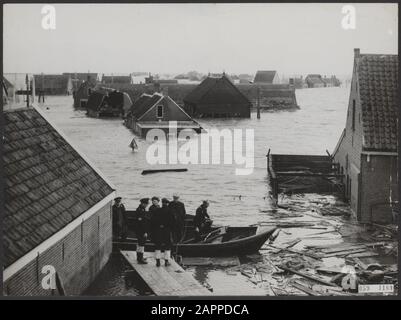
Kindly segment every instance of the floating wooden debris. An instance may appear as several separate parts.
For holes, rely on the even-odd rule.
[[[183,265],[188,266],[219,266],[224,267],[239,266],[240,262],[239,258],[235,256],[236,257],[183,257],[182,261]]]
[[[154,169],[144,170],[142,171],[142,175],[150,174],[154,173],[171,172],[185,172],[189,170],[186,168],[179,168],[177,169]]]
[[[316,282],[324,284],[324,285],[336,287],[337,285],[333,283],[326,281],[317,277],[313,275],[307,274],[281,265],[282,266],[277,266],[281,269],[295,274]]]

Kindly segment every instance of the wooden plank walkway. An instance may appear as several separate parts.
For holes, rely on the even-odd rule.
[[[162,267],[156,267],[156,262],[153,253],[146,252],[145,255],[149,263],[144,265],[137,263],[135,251],[121,251],[122,254],[128,262],[156,295],[161,296],[203,296],[214,294],[204,287],[198,282],[188,273],[183,270],[174,260],[170,259],[171,265],[167,267],[164,266],[164,260],[162,260]]]

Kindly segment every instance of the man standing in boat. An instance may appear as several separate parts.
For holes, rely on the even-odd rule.
[[[212,224],[212,221],[207,211],[207,209],[209,206],[209,202],[208,200],[204,200],[201,205],[197,208],[194,220],[194,224],[196,232],[197,232],[200,238],[200,234],[207,232],[210,228]]]
[[[124,204],[121,202],[122,198],[123,197],[116,197],[114,200],[115,202],[112,207],[112,215],[113,219],[112,223],[113,229],[113,236],[115,236],[124,241],[127,235],[127,225],[126,212]]]
[[[173,215],[175,220],[174,237],[175,243],[178,243],[182,241],[184,236],[185,222],[185,218],[186,212],[185,207],[183,203],[179,201],[179,196],[176,192],[174,195],[173,193],[173,201],[170,202],[169,207]]]
[[[155,248],[156,266],[160,267],[160,260],[162,255],[162,251],[164,248],[164,254],[165,266],[170,266],[171,249],[172,243],[171,241],[172,231],[175,224],[174,217],[169,207],[169,202],[166,198],[162,198],[162,207],[155,209],[152,215],[151,220],[151,230],[152,240],[155,244]]]
[[[144,256],[144,251],[147,235],[149,224],[149,220],[148,213],[146,209],[149,204],[149,198],[144,198],[140,200],[140,204],[136,210],[135,221],[135,232],[138,240],[136,252],[137,256],[137,260],[139,264],[148,264]]]

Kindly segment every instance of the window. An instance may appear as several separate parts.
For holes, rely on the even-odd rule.
[[[352,106],[352,129],[354,132],[355,128],[355,118],[356,104],[355,99],[353,99]]]
[[[157,118],[163,118],[163,107],[162,105],[158,105],[157,108]]]

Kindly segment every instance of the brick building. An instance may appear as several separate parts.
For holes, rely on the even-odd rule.
[[[91,78],[88,78],[88,79],[80,83],[80,84],[77,89],[73,91],[74,107],[75,108],[79,108],[86,109],[87,104],[89,97],[91,93],[95,88],[97,83],[97,81]]]
[[[115,194],[114,189],[83,155],[79,153],[57,129],[47,121],[41,113],[34,108],[21,108],[4,111],[4,151],[3,155],[5,186],[5,202],[3,238],[4,258],[3,283],[3,294],[11,296],[78,295],[84,291],[98,274],[108,260],[112,250],[111,204]],[[48,266],[52,267],[56,286],[49,289],[42,285]]]
[[[344,183],[346,187],[345,196],[349,201],[353,212],[360,221],[367,222],[392,222],[392,213],[398,202],[398,113],[398,55],[360,54],[359,48],[355,50],[353,73],[346,123],[345,128],[333,153],[334,161],[338,164],[340,172],[344,174]]]

